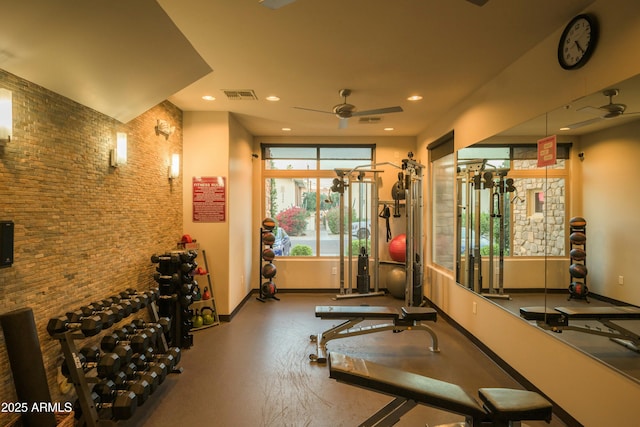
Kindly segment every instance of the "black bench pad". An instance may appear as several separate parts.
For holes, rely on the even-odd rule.
[[[401,318],[404,320],[422,320],[437,321],[437,312],[435,309],[426,307],[402,307],[401,311],[397,307],[379,306],[316,306],[315,311],[315,316],[324,319],[350,319],[355,318],[378,319],[391,319],[395,321]]]
[[[556,319],[561,318],[562,314],[555,310],[551,308],[547,308],[543,306],[533,306],[529,307],[520,307],[520,316],[527,320],[538,320],[542,321],[545,320],[545,316],[552,319]]]
[[[596,320],[601,319],[607,319],[611,320],[616,319],[640,319],[640,308],[632,306],[614,306],[604,307],[591,306],[587,307],[554,307],[555,310],[571,318],[580,319],[592,319]]]
[[[435,309],[426,307],[402,307],[402,317],[407,320],[416,320],[437,321],[437,312]]]
[[[457,385],[405,371],[385,366],[358,358],[354,358],[331,351],[329,359],[330,377],[334,379],[391,395],[400,396],[428,406],[444,409],[451,412],[472,417],[476,419],[487,419],[487,414],[477,400]]]
[[[393,307],[379,306],[316,306],[315,313],[316,317],[327,319],[348,319],[361,317],[365,317],[371,319],[396,319],[400,317],[400,313],[397,308]]]
[[[544,420],[550,423],[552,415],[552,404],[543,397],[537,393],[524,390],[509,389],[503,388],[481,388],[478,392],[485,406],[491,413],[492,420],[504,422],[512,420]]]

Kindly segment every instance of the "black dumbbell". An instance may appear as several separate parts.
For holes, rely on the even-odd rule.
[[[180,262],[181,261],[180,254],[176,253],[172,253],[168,254],[160,255],[155,254],[151,256],[151,262],[155,264],[156,263],[165,262],[176,263],[176,264]]]
[[[81,331],[84,336],[88,337],[97,335],[101,331],[103,326],[101,318],[98,316],[91,316],[87,317],[82,317],[73,322],[65,317],[51,318],[47,325],[47,331],[53,338],[57,334],[63,333],[68,331],[77,330]]]
[[[121,371],[112,379],[105,379],[95,384],[93,391],[97,393],[100,397],[101,401],[105,401],[109,402],[114,400],[116,394],[120,391],[130,391],[134,392],[137,399],[137,406],[142,406],[146,401],[151,393],[151,385],[145,380],[128,380],[126,374]]]
[[[67,377],[70,377],[70,370],[75,368],[79,364],[84,372],[86,372],[94,368],[96,368],[97,376],[101,378],[108,378],[117,374],[121,369],[121,361],[118,355],[114,353],[101,354],[98,348],[94,346],[90,347],[83,347],[77,355],[77,360],[71,361],[71,362],[65,360],[61,367],[61,373]]]
[[[132,362],[130,362],[123,367],[122,371],[125,376],[128,380],[143,380],[147,381],[150,385],[150,393],[153,394],[159,385],[163,382],[166,375],[163,378],[162,374],[163,374],[162,370],[158,368],[154,368],[153,370],[139,370],[137,366]],[[164,369],[166,372],[166,365]]]
[[[137,409],[137,398],[134,392],[130,391],[122,391],[113,396],[108,396],[112,401],[102,401],[98,393],[94,392],[91,393],[91,398],[97,410],[110,410],[111,414],[111,418],[118,420],[126,420],[132,417]],[[74,417],[79,420],[83,417],[81,405],[77,399],[74,404]]]
[[[143,332],[134,334],[130,334],[125,330],[118,330],[111,334],[107,335],[102,338],[100,346],[105,352],[112,352],[119,343],[126,343],[130,345],[134,353],[143,353],[150,344],[149,336]]]

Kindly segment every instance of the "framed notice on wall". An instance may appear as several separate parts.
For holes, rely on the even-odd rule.
[[[226,221],[226,177],[193,177],[193,222],[199,222],[214,223]]]

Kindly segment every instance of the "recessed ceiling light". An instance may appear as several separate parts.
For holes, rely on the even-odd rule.
[[[418,101],[423,99],[423,97],[419,95],[412,95],[407,98],[407,100],[412,101]]]
[[[269,96],[268,97],[267,95],[266,100],[271,101],[278,101],[281,99],[277,96],[273,95]]]
[[[282,131],[286,131],[287,132],[292,130],[292,129],[287,127],[283,127],[282,130]]]
[[[396,130],[392,127],[388,127],[384,128],[384,131],[391,131]]]
[[[214,101],[216,98],[214,96],[210,95],[206,95],[202,96],[202,99],[208,101]]]

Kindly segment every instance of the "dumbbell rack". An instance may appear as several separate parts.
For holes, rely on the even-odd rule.
[[[92,398],[92,393],[89,384],[96,381],[96,377],[90,377],[85,374],[75,342],[92,337],[110,329],[120,321],[109,323],[100,323],[99,327],[87,334],[73,328],[61,333],[50,333],[51,337],[59,341],[71,382],[75,389],[82,415],[76,425],[91,427],[100,427],[115,426],[117,422],[111,419],[100,418],[96,404]],[[135,297],[139,301],[138,296],[144,295],[147,300],[146,305],[152,323],[158,322],[159,318],[153,300],[157,295],[157,290],[150,293],[142,294],[129,294],[129,299],[133,301]],[[158,348],[159,353],[166,353],[169,349],[163,333]],[[139,307],[123,316],[121,320],[137,312]],[[183,368],[173,369],[172,373],[180,373]]]
[[[580,233],[586,235],[586,221],[582,218],[577,217],[570,220],[570,261],[571,265],[580,264],[585,267],[585,276],[582,278],[573,277],[570,269],[570,284],[568,288],[569,292],[568,300],[575,299],[583,299],[587,302],[589,302],[588,293],[586,266],[586,239],[583,241],[573,240],[574,233]],[[580,256],[575,255],[580,252]]]
[[[192,311],[189,307],[192,305],[197,283],[194,278],[194,272],[197,266],[196,259],[199,253],[194,249],[187,250],[174,250],[161,255],[152,255],[151,261],[158,264],[157,271],[154,277],[159,286],[158,308],[160,317],[171,317],[171,345],[183,348],[190,348],[193,344],[193,336],[190,332],[192,328]]]

